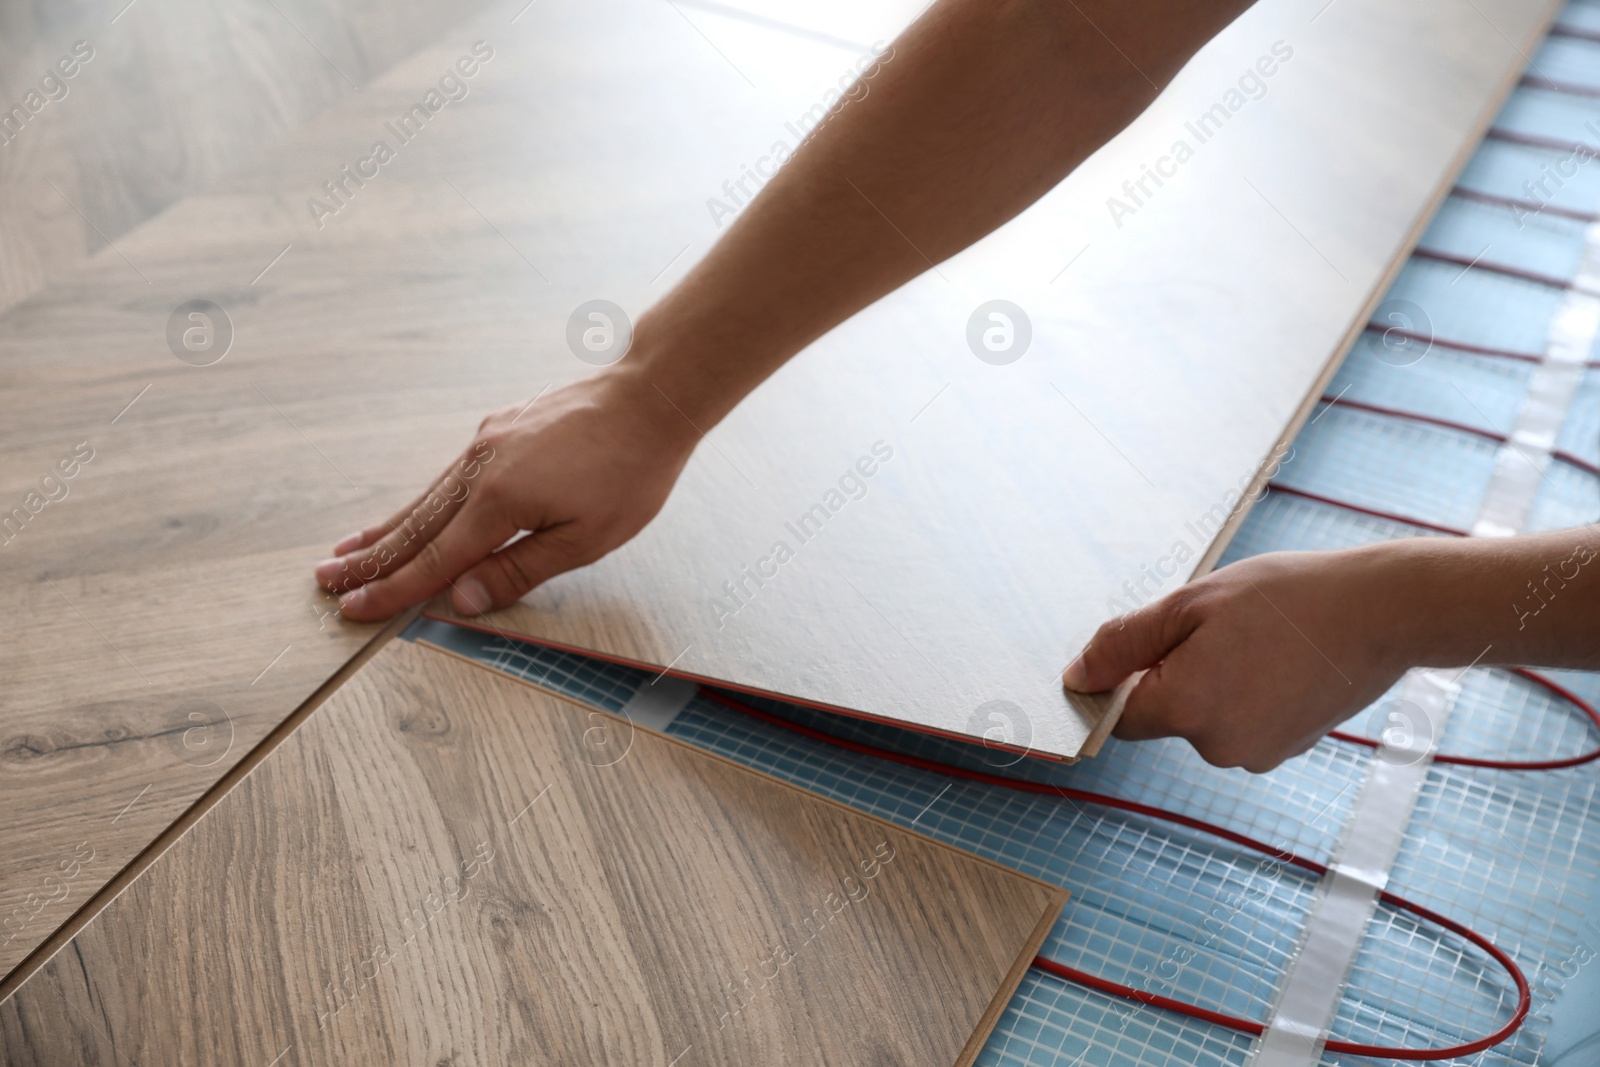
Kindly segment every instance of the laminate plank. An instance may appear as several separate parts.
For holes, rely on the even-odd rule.
[[[614,271],[640,299],[682,245],[679,235],[705,227],[699,189],[720,182],[727,144],[684,155],[697,125],[749,130],[772,118],[767,102],[728,94],[730,67],[669,4],[624,5],[500,11],[402,63],[296,130],[257,162],[125,233],[0,318],[0,517],[13,518],[0,541],[0,571],[16,600],[0,631],[0,669],[11,683],[0,695],[0,971],[9,972],[350,659],[376,631],[342,622],[309,573],[334,540],[407,498],[463,444],[486,411],[592,369],[555,344],[573,307]],[[469,96],[450,105],[346,208],[319,228],[305,201],[421,97],[481,39],[497,52],[471,80]],[[216,364],[194,367],[171,352],[165,332],[175,308],[194,298],[214,299],[230,316],[233,345]],[[835,75],[838,49],[763,29],[775,64]],[[660,160],[672,199],[639,182],[639,155]],[[587,47],[619,62],[591,71],[573,58]],[[587,118],[573,115],[566,93],[589,98]],[[544,281],[521,248],[550,272]],[[136,175],[143,161],[118,157]]]
[[[828,334],[756,392],[712,432],[661,515],[640,537],[592,567],[555,579],[484,623],[490,629],[958,737],[982,736],[1043,757],[1072,758],[1098,749],[1121,702],[1065,695],[1058,675],[1100,622],[1151,600],[1211,565],[1270,466],[1300,423],[1524,65],[1554,5],[1501,3],[1471,11],[1358,1],[1327,8],[1267,0],[1213,41],[1136,124],[1013,223]],[[992,366],[967,346],[969,320],[985,302],[1003,295],[1031,318],[1032,347],[1011,365]]]
[[[399,640],[385,647],[0,1008],[0,1049],[7,1064],[102,1063],[310,1064],[315,1062],[718,1064],[969,1064],[1065,900],[1064,891],[640,728],[623,759],[598,765],[585,734],[625,725],[441,651]]]

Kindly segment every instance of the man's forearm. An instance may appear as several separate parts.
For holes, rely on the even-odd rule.
[[[616,369],[646,377],[704,430],[793,354],[852,314],[990,232],[1035,201],[1139,114],[1198,49],[1251,3],[1244,0],[940,0],[894,43],[892,57],[873,76],[867,93],[832,112],[758,195],[706,258],[637,324],[633,349]]]
[[[1472,662],[1600,669],[1600,525],[1503,539],[1417,539],[1370,547],[1383,578],[1384,598],[1374,609],[1396,611],[1417,642],[1412,656],[1422,665],[1457,666]]]

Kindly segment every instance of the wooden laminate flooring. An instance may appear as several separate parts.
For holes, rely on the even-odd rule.
[[[485,0],[388,0],[380,5],[348,0],[312,3],[278,0],[166,0],[156,4],[125,0],[54,0],[46,4],[0,5],[0,111],[12,119],[0,132],[0,310],[10,307],[174,203],[281,145],[292,131],[482,9]]]
[[[969,1064],[1064,902],[1063,891],[640,728],[620,760],[588,735],[628,726],[431,647],[395,640],[381,651],[0,1008],[0,1059],[11,1065],[200,1063],[222,1065],[365,1063],[489,1064]]]
[[[721,232],[706,202],[810,108],[880,32],[865,5],[831,7],[837,26],[796,8],[797,33],[679,3],[596,1],[497,5],[308,118],[201,192],[142,196],[113,240],[0,314],[0,580],[14,595],[0,626],[0,971],[10,971],[361,650],[377,631],[341,622],[310,573],[339,537],[402,506],[465,445],[484,413],[593,370],[564,340],[573,310],[598,297],[636,312],[665,290]],[[1056,674],[1121,588],[1252,476],[1352,329],[1521,59],[1550,6],[1480,0],[1481,22],[1435,6],[1342,0],[1315,20],[1297,4],[1266,0],[1204,52],[1149,115],[1015,224],[825,336],[710,433],[663,514],[634,544],[537,592],[495,624],[586,649],[964,736],[990,734],[1050,756],[1080,753],[1097,724],[1065,703]],[[1116,228],[1102,214],[1106,197],[1281,38],[1296,54],[1156,198]],[[1009,367],[984,363],[966,346],[966,322],[980,301],[1007,294],[1031,309],[1034,347]],[[815,505],[830,511],[824,527],[721,629],[713,604]],[[390,128],[464,59],[485,54],[467,88],[403,143]],[[383,137],[396,154],[328,217],[312,218],[307,204]],[[88,99],[89,79],[115,70],[110,42],[24,138]],[[202,352],[178,344],[195,300],[215,304]],[[859,491],[840,480],[880,443],[892,452]],[[139,148],[110,150],[98,170],[138,175]],[[139,0],[114,25],[165,15]],[[182,111],[161,96],[145,106],[167,121]]]

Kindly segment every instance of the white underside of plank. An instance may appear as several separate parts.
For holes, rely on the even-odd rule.
[[[1214,41],[1133,127],[1012,224],[833,331],[773,378],[710,434],[663,513],[637,540],[596,565],[550,582],[492,624],[562,644],[956,735],[983,733],[986,706],[1007,708],[1008,742],[1041,755],[1071,758],[1089,743],[1098,712],[1073,708],[1059,686],[1059,671],[1105,617],[1175,587],[1194,565],[1349,340],[1524,61],[1511,43],[1540,29],[1549,5],[1492,4],[1465,15],[1452,8],[1346,0],[1334,6],[1268,0]],[[1007,367],[980,362],[965,344],[967,320],[980,303],[1000,297],[1021,305],[1032,321],[1031,349]],[[1274,74],[1200,143],[1194,123],[1277,47]],[[855,499],[827,495],[876,442],[891,452]],[[1135,192],[1147,162],[1176,175]],[[746,156],[763,150],[772,136],[740,130]],[[1140,205],[1112,221],[1109,197]],[[822,520],[802,531],[798,519],[822,503]],[[1194,156],[1172,163],[1176,140],[1188,141]],[[775,564],[780,543],[794,558]]]

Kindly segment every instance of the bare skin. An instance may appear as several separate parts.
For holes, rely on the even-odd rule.
[[[341,613],[352,620],[378,620],[447,590],[456,610],[472,615],[505,606],[558,573],[593,562],[633,537],[656,515],[701,436],[789,358],[847,317],[979,239],[1034,202],[1137,116],[1198,49],[1250,5],[1243,0],[939,0],[896,41],[872,77],[871,92],[837,111],[813,133],[688,276],[635,324],[633,347],[618,364],[487,417],[461,457],[415,501],[389,519],[343,539],[316,569],[318,582],[341,595]],[[1210,760],[1263,769],[1311,744],[1329,726],[1362,707],[1418,656],[1450,659],[1459,645],[1387,633],[1353,605],[1350,588],[1379,590],[1372,574],[1420,567],[1408,549],[1378,546],[1351,554],[1261,557],[1194,583],[1111,636],[1103,628],[1066,682],[1082,689],[1108,689],[1134,670],[1162,663],[1143,680],[1118,731],[1124,737],[1185,736]],[[1248,576],[1337,663],[1348,684],[1274,611],[1264,615]],[[1421,599],[1453,583],[1410,577]],[[1337,690],[1308,682],[1319,669],[1339,682]],[[1248,675],[1249,694],[1217,695]],[[1591,626],[1580,646],[1600,650],[1600,633]],[[1418,598],[1406,618],[1430,619]],[[1548,662],[1547,655],[1528,649],[1523,662]]]
[[[1280,552],[1249,558],[1198,579],[1161,600],[1103,625],[1063,676],[1067,687],[1091,693],[1112,688],[1136,671],[1149,669],[1131,693],[1115,735],[1130,740],[1183,736],[1211,764],[1263,772],[1308,749],[1331,728],[1373,702],[1409,668],[1418,666],[1521,665],[1600,668],[1600,526],[1504,539],[1407,539],[1336,552]]]
[[[379,620],[450,588],[455,609],[473,614],[505,606],[555,574],[592,562],[631,538],[656,514],[699,438],[790,357],[844,319],[982,237],[1027,207],[1138,115],[1197,50],[1249,5],[1250,0],[940,0],[898,38],[871,79],[871,91],[822,123],[686,278],[636,322],[632,347],[621,361],[589,378],[551,391],[517,419],[521,403],[489,417],[463,456],[486,444],[497,457],[471,480],[470,491],[425,524],[399,529],[415,505],[340,542],[315,572],[322,585],[341,594],[341,613],[352,620]]]

